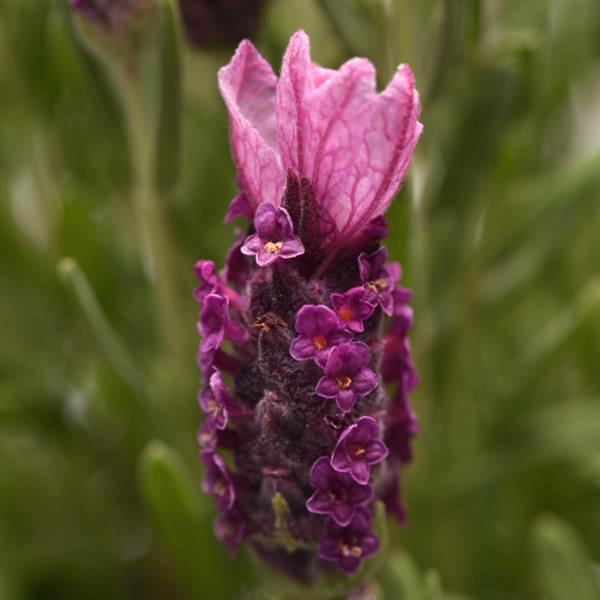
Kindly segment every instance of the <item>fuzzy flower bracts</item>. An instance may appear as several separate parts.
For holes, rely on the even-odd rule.
[[[197,262],[200,346],[198,360],[203,380],[198,402],[205,417],[198,436],[206,469],[204,491],[213,496],[219,513],[214,532],[233,551],[241,541],[247,541],[264,560],[295,578],[309,580],[334,568],[349,576],[380,547],[372,523],[376,502],[382,502],[390,513],[403,520],[397,471],[411,458],[410,441],[418,426],[407,396],[417,383],[407,335],[412,323],[409,289],[399,288],[400,266],[390,262],[381,241],[386,235],[384,213],[402,183],[420,133],[419,101],[410,69],[402,64],[384,92],[376,93],[374,67],[365,59],[352,59],[337,70],[324,69],[310,61],[308,37],[301,31],[293,36],[285,54],[279,80],[250,42],[242,42],[230,63],[219,72],[219,83],[230,117],[231,143],[241,191],[231,204],[225,220],[242,216],[248,220],[248,230],[231,248],[221,274],[209,260]]]

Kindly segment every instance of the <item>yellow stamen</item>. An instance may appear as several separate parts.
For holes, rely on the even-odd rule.
[[[353,380],[349,377],[345,375],[341,375],[341,376],[336,377],[336,382],[341,389],[344,390],[348,389],[351,385]]]
[[[272,254],[274,254],[280,251],[283,245],[283,242],[279,241],[280,242],[273,242],[269,241],[264,244],[264,249],[267,253]]]
[[[354,315],[353,311],[349,308],[347,307],[343,307],[339,310],[338,315],[345,321],[349,321],[353,319]]]
[[[318,335],[313,338],[313,344],[317,350],[321,350],[327,347],[327,341],[325,337],[321,335]]]

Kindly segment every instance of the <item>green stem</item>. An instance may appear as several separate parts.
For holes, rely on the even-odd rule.
[[[134,185],[133,196],[139,223],[142,252],[147,275],[155,287],[159,327],[166,349],[171,355],[175,355],[182,346],[179,339],[179,326],[174,277],[171,258],[171,245],[163,214],[161,198],[156,189],[154,181],[154,161],[155,151],[153,135],[148,123],[147,112],[134,78],[121,69],[115,79],[123,104],[126,119],[131,158],[134,174]]]
[[[107,318],[99,303],[89,282],[76,261],[69,256],[59,261],[57,269],[60,277],[67,287],[71,289],[102,350],[113,368],[129,386],[135,392],[143,391],[145,387],[144,378]]]

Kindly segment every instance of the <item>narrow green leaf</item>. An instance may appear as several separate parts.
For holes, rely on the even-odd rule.
[[[408,554],[401,552],[393,555],[388,562],[384,580],[385,600],[427,600],[427,596],[421,579],[421,575],[415,562]]]
[[[159,191],[163,193],[174,186],[178,177],[181,154],[181,121],[182,99],[181,41],[179,15],[177,7],[172,0],[161,0],[160,8],[159,100],[155,158],[156,162],[156,184]]]
[[[541,590],[545,599],[550,600],[600,600],[600,585],[594,575],[591,563],[587,556],[584,548],[576,533],[567,523],[552,515],[548,515],[538,519],[532,531],[535,556],[538,566],[538,579]]]
[[[140,470],[142,493],[155,518],[157,526],[187,586],[190,598],[218,600],[230,600],[236,597],[236,591],[239,587],[239,582],[229,574],[231,569],[230,560],[226,557],[220,544],[214,539],[209,511],[205,509],[198,486],[186,468],[182,458],[172,449],[160,442],[154,441],[147,446],[140,459]]]

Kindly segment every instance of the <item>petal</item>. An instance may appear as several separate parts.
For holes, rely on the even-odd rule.
[[[358,485],[354,484],[351,488],[349,494],[349,502],[354,505],[361,504],[367,501],[371,498],[373,491],[371,485]]]
[[[318,382],[315,388],[315,392],[320,396],[326,398],[336,398],[339,390],[339,387],[333,378],[327,376],[323,376]]]
[[[328,537],[325,537],[321,539],[318,550],[318,555],[323,559],[332,561],[337,560],[338,555],[339,551],[339,543],[337,539]]]
[[[276,77],[267,62],[263,59],[250,42],[242,41],[230,63],[219,71],[219,87],[230,114],[231,140],[233,155],[239,171],[240,185],[247,198],[253,213],[260,201],[268,201],[279,206],[285,181],[284,174],[276,151],[275,101]]]
[[[343,526],[347,526],[351,521],[354,515],[355,509],[351,505],[338,503],[333,506],[331,511],[330,509],[330,514],[332,518],[338,525]]]
[[[401,65],[387,88],[373,100],[370,111],[366,117],[366,130],[356,153],[354,168],[340,203],[353,207],[339,233],[339,240],[343,240],[344,245],[350,244],[360,233],[367,222],[383,214],[396,193],[403,179],[411,159],[414,149],[422,130],[422,125],[417,121],[420,109],[419,96],[415,89],[413,75],[408,65]]]
[[[248,256],[253,256],[257,254],[263,247],[264,243],[258,235],[254,234],[247,237],[244,243],[240,249],[241,253]]]
[[[350,411],[353,407],[356,401],[357,397],[356,393],[353,389],[341,390],[338,389],[336,400],[337,405],[342,413],[346,413]]]
[[[344,451],[340,446],[339,442],[338,440],[338,444],[334,450],[330,462],[333,469],[341,473],[350,472],[352,465],[348,459]]]
[[[327,491],[320,490],[316,490],[306,503],[306,507],[310,512],[318,514],[330,514],[335,507],[330,495]]]
[[[311,485],[315,488],[325,488],[329,487],[330,475],[334,473],[329,463],[329,458],[326,456],[322,456],[316,460],[311,469],[309,479]]]
[[[353,379],[353,388],[357,395],[362,396],[366,396],[377,387],[377,379],[375,373],[370,369],[364,367]]]
[[[387,457],[388,453],[388,449],[382,441],[378,440],[374,440],[367,446],[365,455],[366,461],[370,464],[374,464],[378,463],[382,461]]]
[[[373,534],[369,533],[364,536],[361,541],[361,548],[363,552],[363,558],[370,556],[374,554],[378,551],[380,546],[378,538]]]
[[[317,351],[311,339],[302,335],[295,338],[290,345],[290,354],[294,359],[299,361],[308,360],[314,358],[317,352]]]
[[[368,483],[369,478],[370,474],[370,466],[364,461],[358,461],[352,463],[350,473],[354,480],[360,484],[364,484]]]
[[[361,558],[350,555],[340,557],[337,562],[341,570],[347,575],[352,575],[358,568],[361,562]]]
[[[293,258],[300,255],[304,254],[305,250],[303,245],[297,237],[286,241],[285,241],[279,253],[279,257],[286,259]]]
[[[252,218],[253,208],[251,207],[247,197],[244,193],[239,193],[231,202],[224,218],[224,223],[228,223],[238,216],[244,216],[250,219]]]

